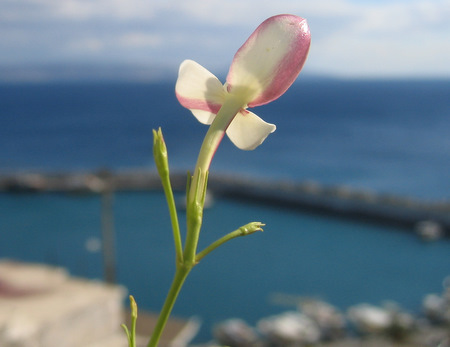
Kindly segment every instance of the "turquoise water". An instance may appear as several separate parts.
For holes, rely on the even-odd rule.
[[[199,338],[208,339],[211,325],[225,318],[240,317],[252,323],[267,315],[282,311],[285,307],[277,306],[272,299],[273,295],[279,293],[322,298],[343,309],[361,302],[380,304],[385,300],[393,300],[412,312],[419,312],[422,299],[426,293],[441,292],[443,279],[450,274],[450,243],[448,239],[433,243],[424,243],[406,230],[327,217],[259,204],[250,204],[232,200],[217,200],[211,209],[206,210],[200,246],[202,248],[222,235],[250,221],[264,221],[267,225],[264,232],[234,240],[209,256],[193,270],[174,309],[174,314],[185,317],[197,315],[205,321]],[[100,253],[87,251],[86,241],[100,237],[100,199],[93,195],[70,195],[62,194],[14,195],[0,194],[2,217],[0,221],[0,252],[1,256],[48,263],[68,267],[74,275],[95,278],[102,278],[102,262]],[[136,298],[141,308],[156,311],[160,309],[174,270],[174,254],[168,214],[163,196],[158,193],[118,193],[115,198],[115,220],[118,282],[125,285]],[[180,222],[183,227],[184,216],[180,213]]]

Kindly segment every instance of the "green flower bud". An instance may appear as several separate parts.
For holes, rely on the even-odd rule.
[[[167,150],[161,129],[160,127],[157,131],[153,129],[153,151],[155,163],[160,176],[163,177],[168,176],[169,172],[168,157]]]

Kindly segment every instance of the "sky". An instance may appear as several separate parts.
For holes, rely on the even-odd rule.
[[[205,0],[0,0],[0,75],[23,73],[32,75],[33,67],[46,66],[71,67],[94,67],[93,72],[103,67],[129,67],[152,79],[163,71],[177,71],[179,64],[185,59],[193,59],[218,75],[226,73],[235,52],[262,21],[275,14],[290,13],[307,19],[312,35],[311,50],[304,69],[304,74],[350,78],[450,78],[450,0]]]

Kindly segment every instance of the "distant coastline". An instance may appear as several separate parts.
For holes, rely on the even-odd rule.
[[[132,65],[124,64],[33,64],[23,65],[17,64],[0,65],[0,84],[19,83],[74,83],[78,82],[89,83],[113,82],[144,83],[154,83],[169,82],[174,84],[177,77],[178,67],[173,64],[161,65],[154,65],[136,64]],[[325,74],[324,75],[303,73],[297,82],[315,80],[320,81],[350,81],[354,80],[363,81],[406,81],[437,81],[450,82],[450,77],[446,76],[397,76],[389,77],[385,76],[349,77],[337,75]],[[219,78],[223,80],[226,75],[226,71],[219,71],[215,71]]]

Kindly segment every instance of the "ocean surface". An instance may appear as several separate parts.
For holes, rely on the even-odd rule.
[[[232,241],[206,258],[191,274],[174,309],[174,314],[185,317],[196,315],[205,321],[199,339],[208,340],[213,324],[227,318],[240,317],[253,324],[260,318],[284,310],[274,298],[278,293],[322,298],[344,310],[351,305],[363,302],[380,304],[385,300],[393,300],[412,312],[419,312],[422,298],[429,292],[441,292],[445,276],[450,276],[450,243],[448,239],[433,243],[423,243],[411,233],[385,225],[370,224],[231,200],[219,199],[206,212],[200,248],[249,221],[260,220],[267,224],[265,232]],[[278,129],[255,151],[240,151],[224,138],[211,167],[211,175],[222,173],[279,180],[310,181],[434,201],[450,201],[450,81],[362,81],[305,79],[299,81],[277,101],[251,110],[267,121],[276,124]],[[107,170],[154,169],[152,157],[152,129],[162,127],[167,145],[172,171],[192,171],[206,128],[176,101],[173,82],[155,83],[94,83],[0,84],[0,173]],[[100,279],[103,273],[101,253],[98,248],[100,237],[100,198],[94,195],[44,194],[2,194],[0,198],[0,257],[43,262],[67,267],[74,275]],[[158,193],[116,193],[114,205],[118,281],[127,287],[143,309],[159,311],[173,274],[173,250],[168,212],[162,195]],[[179,212],[183,226],[183,211]]]

